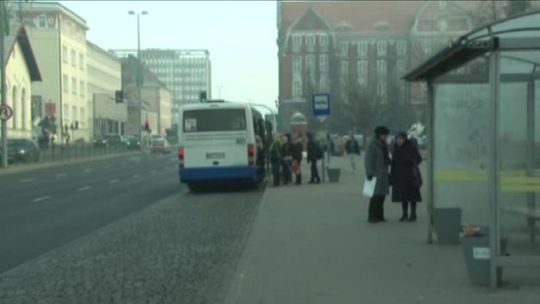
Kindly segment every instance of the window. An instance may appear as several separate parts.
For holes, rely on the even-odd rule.
[[[361,41],[357,43],[357,51],[358,57],[367,57],[368,51],[368,45],[367,41]]]
[[[348,60],[342,60],[340,64],[341,79],[345,82],[348,81],[349,71],[349,64]]]
[[[303,36],[295,34],[297,35],[293,35],[292,40],[292,51],[296,53],[296,52],[300,52],[302,45],[302,37]]]
[[[301,80],[293,80],[293,84],[292,93],[293,97],[298,97],[302,96],[302,87]]]
[[[349,51],[348,44],[347,42],[341,42],[339,48],[339,55],[342,56],[347,56],[349,55]]]
[[[74,122],[78,120],[77,115],[78,113],[77,108],[76,106],[72,106],[72,121]]]
[[[64,110],[63,117],[64,122],[65,122],[70,118],[68,118],[70,113],[69,112],[69,105],[65,105],[63,106]]]
[[[26,90],[23,88],[21,92],[21,98],[20,102],[21,104],[21,116],[20,114],[21,129],[25,130],[27,129],[26,122],[27,109],[26,94]]]
[[[306,38],[306,43],[307,51],[309,52],[313,52],[315,48],[315,38],[317,38],[313,35],[307,35]]]
[[[319,44],[320,50],[321,52],[325,52],[328,51],[329,42],[328,35],[324,34],[323,34],[319,36]]]
[[[86,121],[86,114],[85,109],[81,107],[80,110],[80,115],[79,119],[80,119],[79,125],[80,127],[84,126],[84,124]]]
[[[378,41],[377,44],[377,55],[380,56],[386,56],[387,54],[387,42],[385,41]]]
[[[62,61],[66,63],[68,62],[68,51],[66,46],[62,46]]]
[[[307,55],[306,58],[306,68],[309,74],[310,81],[314,81],[316,69],[315,62],[315,56],[313,55]]]
[[[396,63],[396,70],[398,78],[399,78],[406,72],[406,68],[405,61],[402,59],[398,59]]]
[[[72,93],[74,94],[78,94],[78,90],[77,81],[75,77],[72,77]]]
[[[76,52],[75,50],[71,50],[71,62],[73,66],[76,66],[77,65],[76,60],[77,62]]]
[[[64,74],[63,77],[63,84],[62,82],[63,88],[63,92],[69,92],[69,80],[68,76]]]
[[[357,76],[358,84],[361,86],[365,86],[368,84],[367,83],[368,61],[364,59],[357,61]]]
[[[402,40],[399,40],[397,44],[397,54],[398,56],[402,56],[406,55],[407,51],[407,45],[406,41]]]
[[[302,70],[302,57],[300,56],[293,56],[293,69],[292,74],[293,72],[293,78],[295,74],[301,74]]]
[[[319,88],[321,92],[328,92],[329,90],[329,79],[327,74],[325,73],[320,75],[320,81]]]
[[[378,59],[380,60],[377,60],[377,74],[379,78],[379,79],[383,79],[386,80],[387,72],[387,64],[386,60],[382,59]]]
[[[183,124],[184,132],[204,132],[227,131],[239,131],[246,130],[246,117],[245,110],[241,109],[216,109],[214,110],[194,110],[184,111],[184,119]]]
[[[84,96],[86,95],[86,91],[85,82],[81,80],[79,84],[80,96]]]
[[[386,103],[387,93],[387,85],[385,81],[382,81],[377,84],[377,94],[381,99],[382,103]]]
[[[321,73],[325,73],[329,71],[328,56],[329,55],[320,55],[319,58],[319,72]]]
[[[12,91],[12,98],[11,102],[13,107],[13,113],[15,113],[15,114],[12,118],[12,128],[17,129],[18,127],[18,121],[17,117],[18,109],[18,94],[17,87],[15,86],[13,86]]]
[[[84,58],[83,54],[79,54],[79,66],[82,71],[84,68]]]

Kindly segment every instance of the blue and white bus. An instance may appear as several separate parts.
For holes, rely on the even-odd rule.
[[[257,135],[264,139],[265,130],[263,116],[258,111],[248,104],[217,101],[209,101],[208,103],[190,104],[181,107],[178,126],[178,137],[180,146],[178,152],[180,181],[188,185],[191,190],[197,189],[199,185],[212,182],[225,182],[236,181],[255,186],[262,180],[260,165],[257,158],[261,152],[257,147]]]

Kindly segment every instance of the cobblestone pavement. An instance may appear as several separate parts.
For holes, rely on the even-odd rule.
[[[178,303],[221,303],[233,274],[245,240],[261,199],[263,190],[246,192],[221,192],[194,194],[186,192],[172,196],[134,214],[128,216],[0,275],[0,303],[5,304],[29,303],[33,304],[92,303],[157,303],[161,304]]]

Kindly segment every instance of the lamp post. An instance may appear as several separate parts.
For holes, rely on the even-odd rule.
[[[6,68],[4,59],[5,55],[4,39],[7,31],[6,27],[8,18],[7,14],[6,5],[6,1],[0,1],[0,62],[1,77],[0,92],[0,99],[1,105],[6,105],[6,73],[5,68]],[[1,121],[1,147],[2,151],[1,166],[5,168],[8,164],[7,163],[7,120],[3,119]]]
[[[144,151],[143,138],[143,131],[141,126],[142,120],[143,122],[142,107],[141,91],[142,89],[142,81],[143,77],[142,72],[141,49],[140,44],[140,16],[149,14],[147,11],[143,11],[137,12],[133,11],[129,11],[129,15],[136,15],[137,19],[137,76],[136,78],[137,94],[139,109],[139,123],[137,124],[139,127],[139,136],[141,151]]]

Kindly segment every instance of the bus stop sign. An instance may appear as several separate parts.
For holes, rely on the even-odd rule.
[[[12,117],[13,113],[13,112],[12,108],[7,105],[3,104],[5,105],[0,105],[0,120],[8,120]]]
[[[318,93],[312,95],[312,103],[313,115],[318,117],[322,117],[329,116],[331,112],[331,105],[330,94],[326,93]]]

